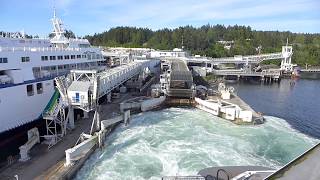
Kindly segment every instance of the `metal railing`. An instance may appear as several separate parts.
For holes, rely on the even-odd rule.
[[[273,71],[272,72],[270,71],[255,72],[251,71],[253,72],[249,72],[242,70],[213,70],[212,73],[216,75],[238,75],[255,76],[280,76],[281,74],[281,72],[279,71],[275,71],[277,72]]]
[[[91,49],[97,49],[95,48],[68,48],[70,47],[65,48],[47,47],[0,47],[0,52],[14,52],[18,51],[31,52],[47,52],[64,51],[79,51]]]
[[[184,59],[187,61],[194,61],[213,62],[215,63],[220,62],[231,63],[242,62],[244,63],[248,61],[249,62],[258,62],[256,63],[266,60],[275,59],[279,59],[284,58],[282,53],[280,52],[278,53],[263,54],[257,55],[240,56],[228,57],[219,58],[203,57],[185,57]]]
[[[160,179],[162,180],[206,180],[206,178],[202,176],[165,176]]]

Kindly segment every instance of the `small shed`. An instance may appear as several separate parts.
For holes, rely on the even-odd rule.
[[[88,81],[74,81],[69,87],[67,91],[68,96],[70,101],[73,105],[79,105],[90,104],[92,93],[90,87],[91,89],[91,83]]]

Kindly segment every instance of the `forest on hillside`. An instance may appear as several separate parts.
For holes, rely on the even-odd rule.
[[[125,27],[116,27],[104,32],[85,37],[94,45],[113,47],[117,46],[130,47],[145,47],[163,50],[167,49],[172,49],[177,47],[181,47],[183,42],[184,49],[189,51],[193,54],[197,54],[205,56],[215,57],[219,57],[239,55],[251,55],[261,53],[280,52],[283,45],[285,45],[288,38],[289,44],[293,46],[294,53],[293,58],[293,62],[303,66],[306,64],[313,65],[320,65],[320,34],[313,34],[271,31],[259,31],[253,30],[248,26],[237,26],[209,25],[205,25],[198,28],[190,26],[186,26],[173,29],[162,29],[155,31],[153,31],[147,28]],[[225,41],[234,41],[234,45],[229,50],[225,49],[223,45],[217,42],[222,40]]]

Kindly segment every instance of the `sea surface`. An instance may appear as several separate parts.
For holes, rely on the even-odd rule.
[[[282,79],[280,84],[274,83],[270,85],[246,83],[230,84],[230,85],[235,87],[237,93],[240,97],[257,111],[267,115],[277,117],[284,119],[295,129],[310,136],[320,139],[320,80],[314,80],[300,79],[294,80],[286,79]],[[294,82],[294,85],[290,85],[290,82]]]
[[[197,109],[191,108],[172,108],[156,111],[145,112],[133,116],[129,126],[120,125],[107,139],[105,149],[97,151],[88,159],[75,178],[78,179],[159,179],[163,176],[178,175],[196,175],[200,169],[212,166],[241,165],[258,165],[278,169],[317,143],[320,133],[319,111],[320,105],[319,93],[320,89],[320,81],[300,80],[296,82],[294,86],[290,86],[290,80],[284,80],[279,84],[268,85],[252,84],[233,84],[238,94],[255,109],[262,112],[266,115],[267,123],[257,126],[239,126]]]

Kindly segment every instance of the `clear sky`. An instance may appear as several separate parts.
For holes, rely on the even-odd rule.
[[[50,19],[53,15],[53,4],[55,4],[57,14],[64,22],[66,29],[71,29],[76,35],[80,36],[102,32],[116,26],[130,26],[147,27],[154,30],[166,27],[171,28],[187,25],[200,26],[206,24],[243,25],[250,26],[254,29],[259,30],[272,30],[314,33],[320,33],[320,0],[54,0],[0,0],[0,30],[13,32],[23,30],[28,34],[44,36],[50,33],[52,30]]]

